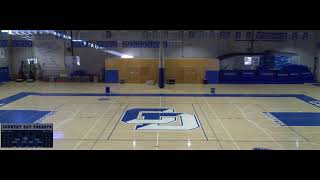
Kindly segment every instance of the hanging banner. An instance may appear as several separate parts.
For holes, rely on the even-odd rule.
[[[0,49],[0,59],[4,59],[5,58],[5,54],[4,50]]]
[[[7,67],[8,65],[8,59],[6,57],[6,53],[5,49],[0,49],[0,67]]]
[[[36,40],[34,44],[35,44],[35,50],[34,48],[35,54],[35,58],[37,58],[39,62],[39,63],[43,70],[61,70],[65,69],[64,58],[64,43],[63,41],[55,40]]]

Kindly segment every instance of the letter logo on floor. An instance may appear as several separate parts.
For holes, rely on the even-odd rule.
[[[122,122],[130,124],[136,124],[136,130],[171,130],[175,131],[176,130],[183,131],[195,129],[201,127],[198,118],[194,115],[183,113],[178,112],[174,112],[174,109],[168,108],[133,108],[135,109],[130,109],[126,111],[123,115],[121,119]],[[173,123],[179,123],[178,124]]]
[[[309,101],[309,103],[315,105],[315,106],[320,107],[320,101]]]

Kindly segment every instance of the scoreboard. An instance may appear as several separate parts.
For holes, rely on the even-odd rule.
[[[53,124],[1,124],[1,147],[4,148],[52,148],[53,146]]]

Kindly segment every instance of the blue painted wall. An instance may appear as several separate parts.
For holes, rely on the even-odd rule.
[[[119,74],[118,70],[105,70],[105,82],[108,83],[119,83]]]
[[[219,83],[219,71],[215,71],[209,70],[207,71],[206,72],[205,77],[207,80],[208,84],[215,84]]]

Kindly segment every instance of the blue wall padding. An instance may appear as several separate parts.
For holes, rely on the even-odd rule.
[[[9,67],[5,67],[5,81],[9,81],[10,80],[9,75]]]
[[[272,81],[274,79],[275,73],[274,71],[259,71],[257,75],[258,76],[260,80],[265,81]]]
[[[118,70],[105,70],[105,82],[108,83],[119,83],[119,74]]]
[[[320,126],[320,113],[314,112],[272,112],[269,114],[271,114],[283,123],[288,126]]]
[[[4,80],[4,72],[3,74],[2,69],[4,68],[0,67],[0,82],[3,82]]]
[[[244,71],[240,71],[240,78],[247,80],[257,80],[256,72],[252,70],[242,70]]]
[[[210,70],[206,71],[205,78],[207,79],[207,83],[210,84],[215,84],[219,83],[219,71],[215,71]]]
[[[8,67],[0,67],[0,82],[4,82],[9,81],[9,71]]]
[[[159,68],[159,88],[164,88],[165,84],[165,73],[164,68]]]
[[[255,71],[249,70],[243,70],[245,71],[241,71],[241,75],[247,77],[252,77],[256,76],[256,75]]]

